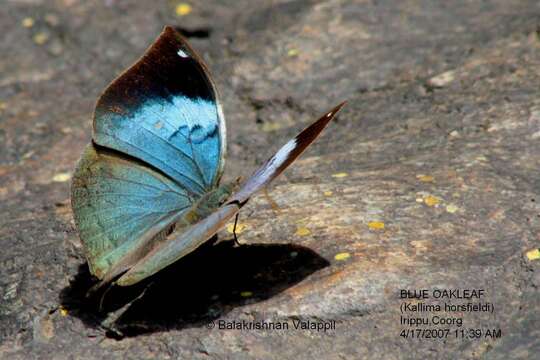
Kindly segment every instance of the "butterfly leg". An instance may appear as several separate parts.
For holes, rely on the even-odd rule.
[[[241,245],[238,240],[236,232],[236,228],[238,220],[239,214],[240,213],[236,213],[235,220],[233,228],[233,232],[234,240],[236,245],[241,246]]]
[[[270,195],[266,187],[263,189],[263,193],[266,199],[270,205],[276,216],[280,215],[281,214],[281,210],[279,206],[273,199]]]
[[[126,313],[126,312],[133,304],[144,296],[149,288],[155,283],[151,281],[137,297],[131,300],[125,304],[120,308],[108,314],[106,318],[100,323],[100,327],[106,331],[110,332],[116,339],[122,339],[124,336],[121,327],[118,326],[117,322],[120,317]],[[113,286],[111,286],[104,292],[106,293]]]
[[[105,297],[109,291],[114,285],[113,284],[109,284],[109,285],[105,291],[102,294],[100,298],[99,304],[99,308],[98,311],[102,313],[104,301]]]

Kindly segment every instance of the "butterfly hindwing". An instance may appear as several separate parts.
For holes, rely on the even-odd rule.
[[[85,150],[73,176],[72,189],[72,206],[81,239],[83,240],[91,272],[99,278],[103,277],[115,263],[131,251],[137,248],[147,232],[152,229],[164,229],[175,215],[188,208],[192,202],[187,191],[163,175],[140,162],[117,153],[94,147],[91,143]]]
[[[238,212],[239,208],[236,204],[227,204],[215,210],[212,214],[193,225],[190,226],[180,233],[173,234],[151,251],[118,279],[115,283],[122,286],[132,285],[152,275],[190,253],[204,243],[220,230],[230,218]]]
[[[99,145],[117,150],[144,161],[163,172],[183,186],[191,193],[201,195],[216,186],[223,171],[225,147],[225,124],[216,91],[204,64],[197,55],[173,28],[167,27],[139,61],[109,85],[100,98],[95,108],[93,140]]]

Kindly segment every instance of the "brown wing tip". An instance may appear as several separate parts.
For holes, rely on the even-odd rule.
[[[347,100],[343,101],[343,102],[336,106],[330,111],[326,114],[326,117],[331,118],[332,118],[347,104]]]
[[[182,43],[182,45],[187,46],[191,52],[194,52],[189,45],[187,41],[180,32],[176,30],[173,26],[167,25],[165,25],[161,33],[156,41],[157,41],[162,38],[168,38],[173,39],[178,42]]]
[[[162,31],[162,34],[169,32],[170,33],[176,33],[178,32],[174,29],[175,28],[169,25],[165,25]]]

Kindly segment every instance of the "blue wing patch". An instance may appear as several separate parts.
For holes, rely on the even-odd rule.
[[[214,86],[203,63],[176,31],[168,26],[161,35],[140,60],[111,84],[105,91],[98,102],[94,116],[94,141],[99,145],[116,150],[135,157],[159,169],[184,187],[192,194],[202,195],[216,186],[223,170],[225,147],[225,126],[221,109]]]

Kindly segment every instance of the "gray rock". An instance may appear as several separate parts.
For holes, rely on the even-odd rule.
[[[435,1],[219,1],[193,2],[190,15],[175,16],[175,2],[66,1],[10,1],[0,8],[0,223],[0,357],[8,359],[49,358],[172,358],[297,359],[532,358],[540,349],[539,263],[524,254],[540,246],[540,75],[539,4],[531,0],[444,3]],[[229,155],[225,180],[245,176],[315,117],[346,98],[348,105],[320,139],[271,187],[270,194],[278,209],[259,195],[241,211],[243,247],[232,247],[226,230],[219,234],[220,241],[182,260],[148,282],[129,289],[114,289],[105,297],[103,312],[83,297],[91,282],[69,208],[69,175],[91,134],[91,115],[96,98],[111,79],[137,59],[166,23],[180,27],[207,61],[221,93],[228,124]],[[493,304],[493,312],[454,313],[449,317],[462,318],[463,325],[426,327],[452,330],[446,339],[401,338],[401,331],[414,328],[400,324],[401,289],[485,289],[483,302]],[[218,329],[221,324],[275,324],[289,329]],[[295,329],[295,324],[331,324],[332,330]],[[481,329],[482,336],[464,339],[457,335],[461,329]],[[417,316],[430,318],[441,313],[427,311]],[[501,336],[486,336],[488,329],[501,331]],[[425,304],[444,304],[445,300],[430,299]]]

